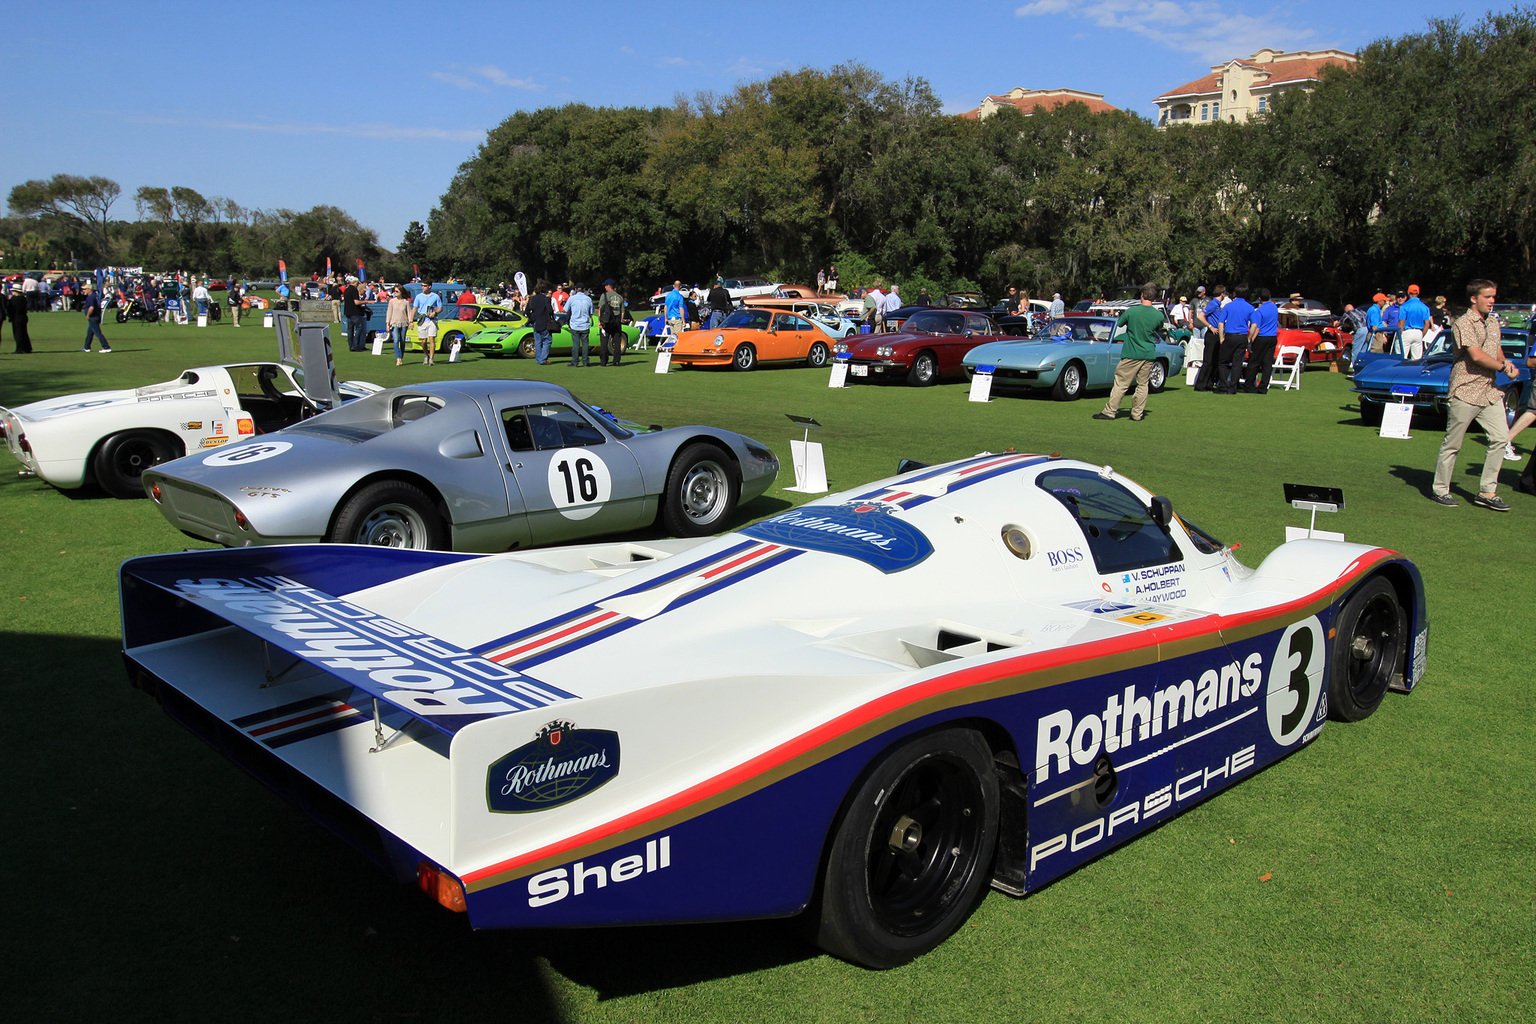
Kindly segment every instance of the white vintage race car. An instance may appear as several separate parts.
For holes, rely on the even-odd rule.
[[[1009,452],[925,468],[795,508],[720,538],[592,545],[490,556],[308,545],[141,557],[121,568],[124,651],[135,683],[203,737],[478,928],[604,925],[787,916],[807,910],[823,948],[861,965],[892,967],[935,947],[966,919],[989,886],[1022,896],[1307,745],[1334,718],[1367,717],[1389,689],[1409,691],[1425,670],[1428,620],[1419,572],[1392,550],[1322,539],[1286,542],[1252,570],[1157,497],[1107,467]]]
[[[145,469],[184,455],[290,426],[332,404],[304,386],[307,380],[329,381],[343,400],[377,392],[379,386],[352,380],[336,385],[326,362],[318,373],[306,375],[283,338],[279,361],[190,368],[170,381],[133,389],[74,394],[0,410],[0,435],[26,475],[35,475],[54,487],[70,491],[94,483],[117,498],[144,497],[140,478]]]

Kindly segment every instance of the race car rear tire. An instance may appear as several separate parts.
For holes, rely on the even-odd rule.
[[[1166,385],[1168,376],[1168,367],[1166,361],[1162,359],[1157,359],[1150,370],[1148,387],[1150,393],[1159,393],[1163,391]]]
[[[675,459],[669,472],[663,497],[663,524],[673,535],[688,537],[705,536],[718,530],[734,511],[739,494],[739,483],[729,460],[719,448],[705,443],[694,443],[683,449]]]
[[[936,383],[938,376],[936,360],[932,353],[923,350],[915,356],[907,377],[907,381],[910,385],[920,387],[929,386]]]
[[[1070,401],[1078,399],[1082,395],[1085,385],[1085,371],[1083,365],[1073,360],[1063,367],[1052,389],[1052,394],[1055,399],[1062,401]]]
[[[1330,717],[1346,721],[1357,721],[1369,717],[1380,704],[1394,675],[1402,664],[1407,636],[1407,616],[1399,601],[1396,590],[1388,580],[1378,576],[1364,584],[1345,601],[1335,624],[1329,692]]]
[[[807,365],[812,368],[820,368],[826,366],[829,358],[829,349],[827,345],[821,342],[815,342],[810,347],[807,358]]]
[[[734,369],[742,371],[751,371],[757,366],[757,356],[754,345],[744,343],[735,349],[732,359]]]
[[[328,542],[360,544],[422,550],[444,550],[448,541],[446,527],[434,503],[422,489],[406,481],[384,480],[364,486],[343,504],[325,538]]]
[[[825,951],[850,962],[879,970],[899,966],[935,948],[958,929],[978,905],[990,882],[999,826],[999,787],[989,744],[973,730],[954,728],[921,735],[900,745],[876,763],[846,803],[831,842],[816,906],[816,941]]]
[[[181,456],[180,446],[168,436],[149,431],[130,431],[110,436],[98,448],[93,460],[93,470],[96,481],[109,495],[121,499],[141,498],[146,496],[140,478],[146,469]]]

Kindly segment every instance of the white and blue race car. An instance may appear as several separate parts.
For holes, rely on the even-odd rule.
[[[1253,569],[1155,495],[1105,466],[1008,452],[919,469],[783,512],[723,537],[591,545],[487,556],[303,545],[138,557],[121,568],[124,650],[135,684],[211,743],[478,928],[583,926],[777,917],[806,912],[824,949],[869,967],[892,967],[932,949],[963,923],[990,886],[1022,896],[1306,746],[1329,720],[1368,717],[1389,690],[1410,691],[1425,672],[1428,622],[1420,573],[1399,553],[1366,545],[1311,538],[1284,543]]]

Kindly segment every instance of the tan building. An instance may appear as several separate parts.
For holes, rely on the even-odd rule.
[[[1261,49],[1248,58],[1236,58],[1212,67],[1210,74],[1159,95],[1155,100],[1158,110],[1157,123],[1160,128],[1178,124],[1207,124],[1223,120],[1230,123],[1243,122],[1268,110],[1275,96],[1294,88],[1310,89],[1315,86],[1324,67],[1352,67],[1358,62],[1355,55],[1341,50],[1291,51]]]
[[[1013,107],[1026,116],[1042,111],[1049,111],[1070,103],[1082,103],[1093,113],[1114,111],[1118,109],[1104,101],[1103,94],[1094,94],[1066,88],[1033,90],[1016,87],[1003,94],[986,96],[978,107],[958,115],[968,119],[985,119],[1005,107]]]

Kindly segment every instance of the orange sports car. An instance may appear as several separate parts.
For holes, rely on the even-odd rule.
[[[829,362],[833,337],[826,328],[811,319],[790,311],[760,307],[738,309],[729,315],[718,328],[686,331],[679,335],[672,351],[672,361],[681,366],[732,366],[739,370],[752,370],[761,362],[792,362],[814,367],[823,367]]]

